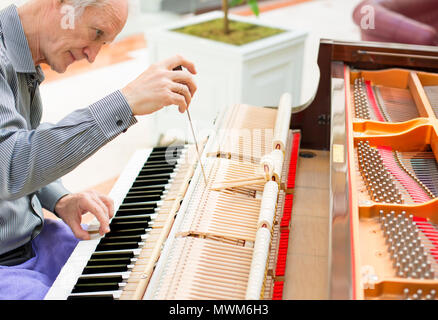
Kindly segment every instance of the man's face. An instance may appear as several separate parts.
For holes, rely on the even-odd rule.
[[[122,29],[126,21],[128,13],[127,5],[127,1],[123,0],[110,0],[109,3],[103,6],[93,6],[87,7],[81,16],[76,18],[74,22],[74,28],[67,28],[60,23],[52,28],[50,32],[45,39],[41,41],[40,49],[45,61],[55,72],[64,73],[68,66],[77,60],[86,59],[92,64],[103,44],[111,42]]]

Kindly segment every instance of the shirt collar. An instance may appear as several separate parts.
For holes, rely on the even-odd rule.
[[[38,71],[34,64],[29,46],[18,14],[17,7],[13,4],[0,11],[0,21],[6,48],[6,53],[10,60],[16,72],[27,73],[37,73],[38,77],[42,73],[40,69],[38,73]]]

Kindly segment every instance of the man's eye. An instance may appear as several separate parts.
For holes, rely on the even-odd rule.
[[[103,31],[102,31],[98,29],[96,29],[96,40],[100,38],[103,34]]]

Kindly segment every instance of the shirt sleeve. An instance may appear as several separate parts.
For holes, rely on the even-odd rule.
[[[57,215],[55,211],[55,207],[58,201],[64,196],[71,193],[70,191],[66,189],[62,183],[61,179],[59,179],[38,190],[36,194],[41,203],[42,207]]]
[[[5,78],[0,75],[0,178],[2,182],[0,186],[0,199],[7,200],[12,200],[37,191],[58,179],[72,170],[103,146],[137,122],[123,94],[118,90],[89,106],[72,112],[56,124],[44,123],[33,129],[28,129],[26,121],[22,115],[17,112],[15,105],[15,97]],[[43,201],[48,200],[45,204],[49,209],[53,204],[54,198],[44,198],[46,188],[43,192]],[[59,189],[53,185],[48,188]]]

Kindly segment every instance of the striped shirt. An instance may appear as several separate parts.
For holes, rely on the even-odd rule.
[[[36,237],[41,230],[44,222],[42,207],[54,213],[54,208],[58,200],[70,192],[63,187],[60,178],[72,170],[103,146],[137,122],[126,100],[119,90],[112,93],[88,107],[74,111],[55,124],[41,123],[42,107],[38,85],[44,78],[41,68],[34,64],[27,40],[15,5],[11,5],[0,11],[0,255],[21,246]]]

